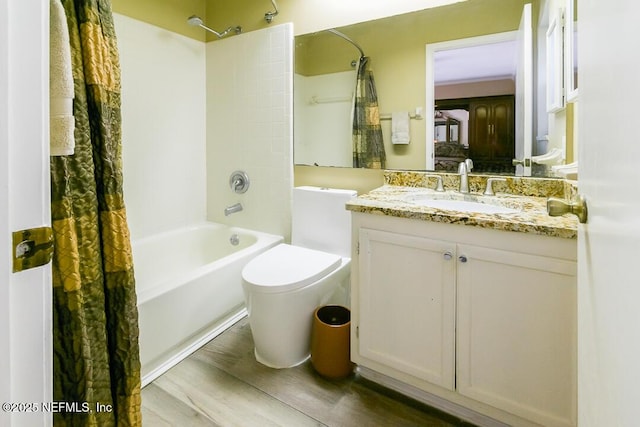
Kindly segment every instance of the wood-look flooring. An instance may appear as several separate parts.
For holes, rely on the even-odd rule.
[[[435,426],[442,427],[471,425],[418,403],[396,393],[390,392],[354,375],[344,380],[327,380],[317,374],[309,362],[294,368],[279,370],[268,368],[256,362],[253,352],[253,342],[248,322],[245,318],[171,369],[142,390],[143,427],[182,426],[231,426],[250,427],[279,426],[292,427],[315,426]]]

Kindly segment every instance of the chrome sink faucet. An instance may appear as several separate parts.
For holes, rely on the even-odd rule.
[[[468,178],[468,174],[473,168],[473,162],[471,159],[467,159],[463,162],[459,162],[458,173],[460,176],[460,183],[459,192],[465,194],[469,193]]]

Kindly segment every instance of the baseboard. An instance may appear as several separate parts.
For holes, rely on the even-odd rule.
[[[356,373],[362,377],[413,399],[451,415],[481,427],[509,427],[509,425],[460,405],[449,401],[431,393],[421,390],[390,377],[379,373],[365,367],[357,366]]]

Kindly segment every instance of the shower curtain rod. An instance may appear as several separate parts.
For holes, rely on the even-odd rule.
[[[353,45],[353,46],[357,48],[360,53],[361,57],[361,58],[366,56],[365,55],[361,47],[355,42],[347,36],[339,31],[334,29],[329,29],[325,31],[327,31],[342,38]]]

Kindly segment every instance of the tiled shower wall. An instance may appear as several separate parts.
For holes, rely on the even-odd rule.
[[[122,127],[124,192],[131,235],[134,240],[161,232],[187,226],[204,221],[206,217],[205,110],[205,44],[166,30],[122,15],[114,14],[120,56],[122,79]]]
[[[122,73],[122,99],[124,192],[132,238],[136,239],[209,220],[288,236],[290,227],[290,200],[292,180],[292,95],[293,39],[292,25],[280,25],[206,44],[122,15],[115,14]],[[246,170],[251,180],[249,191],[241,196],[230,191],[229,176],[236,169]],[[224,207],[237,202],[243,203],[244,211],[228,217],[223,215]]]
[[[212,221],[283,235],[288,240],[290,232],[291,190],[293,179],[292,155],[293,121],[293,24],[284,24],[208,43],[206,49],[207,85],[207,218]],[[243,194],[235,194],[228,185],[230,176],[234,170],[242,170],[248,173],[251,182],[249,190]],[[229,216],[224,216],[224,208],[240,202],[244,210]]]

